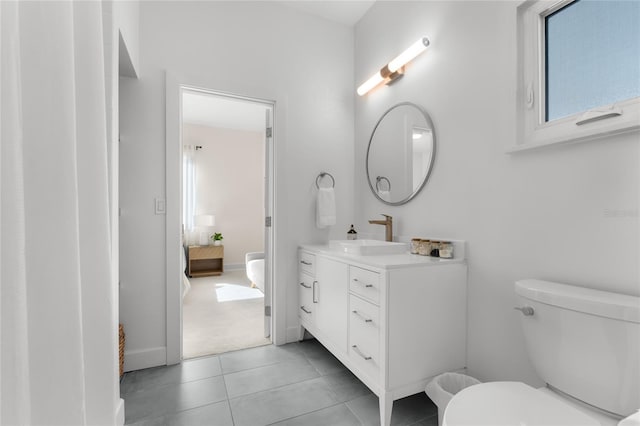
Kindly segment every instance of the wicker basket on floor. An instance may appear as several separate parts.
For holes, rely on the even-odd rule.
[[[125,336],[124,329],[122,324],[119,324],[119,374],[121,378],[124,372],[124,354],[125,340]]]

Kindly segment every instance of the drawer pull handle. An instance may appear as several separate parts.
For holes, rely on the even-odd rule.
[[[372,357],[371,356],[367,356],[362,353],[358,348],[357,345],[352,345],[352,348],[354,351],[355,352],[365,360],[367,361],[372,359]]]
[[[305,265],[310,266],[313,264],[310,262],[308,262],[304,260],[302,260],[299,262]]]
[[[311,314],[312,312],[304,308],[306,307],[302,306],[301,305],[301,310],[308,314]]]
[[[514,307],[515,310],[517,310],[521,311],[524,316],[530,316],[534,315],[534,310],[532,307],[528,306],[523,306],[525,307]]]
[[[367,318],[361,314],[356,310],[353,310],[352,313],[361,319],[366,323],[369,323],[373,321],[372,319],[368,318]]]
[[[311,289],[312,287],[307,285],[303,282],[301,282],[300,285],[305,288],[307,289]]]
[[[318,303],[318,301],[316,295],[316,289],[317,281],[314,280],[312,284],[312,299],[313,303]]]
[[[361,283],[358,279],[354,278],[353,281],[364,286],[366,288],[370,288],[374,286],[371,284],[366,284],[362,282]]]

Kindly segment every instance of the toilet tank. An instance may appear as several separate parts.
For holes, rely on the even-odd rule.
[[[520,280],[515,285],[519,307],[533,307],[533,315],[522,315],[521,320],[529,356],[538,374],[548,385],[577,399],[611,413],[626,417],[640,408],[640,298],[540,280]]]

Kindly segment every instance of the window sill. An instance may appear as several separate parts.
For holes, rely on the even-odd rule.
[[[620,134],[640,132],[640,98],[634,98],[614,105],[605,106],[588,112],[575,115],[544,124],[532,123],[534,118],[531,114],[524,118],[525,125],[518,125],[517,139],[520,143],[506,147],[505,152],[510,153],[539,149],[552,146],[604,139]],[[525,116],[527,112],[521,106],[520,115]],[[607,116],[609,111],[615,112],[615,116]],[[597,114],[601,114],[602,118],[597,118]],[[595,118],[592,113],[596,113]]]
[[[640,121],[636,126],[615,130],[608,132],[571,139],[561,138],[548,140],[541,142],[536,142],[524,143],[516,145],[512,145],[505,147],[505,153],[510,154],[514,154],[527,151],[543,149],[548,147],[574,144],[576,143],[593,141],[622,134],[635,133],[640,132]]]

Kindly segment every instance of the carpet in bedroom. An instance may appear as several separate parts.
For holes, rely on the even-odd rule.
[[[244,270],[224,272],[221,276],[190,278],[191,289],[183,299],[183,358],[186,359],[264,345],[271,343],[269,339],[263,337],[264,329],[264,299],[261,290],[251,288]]]

